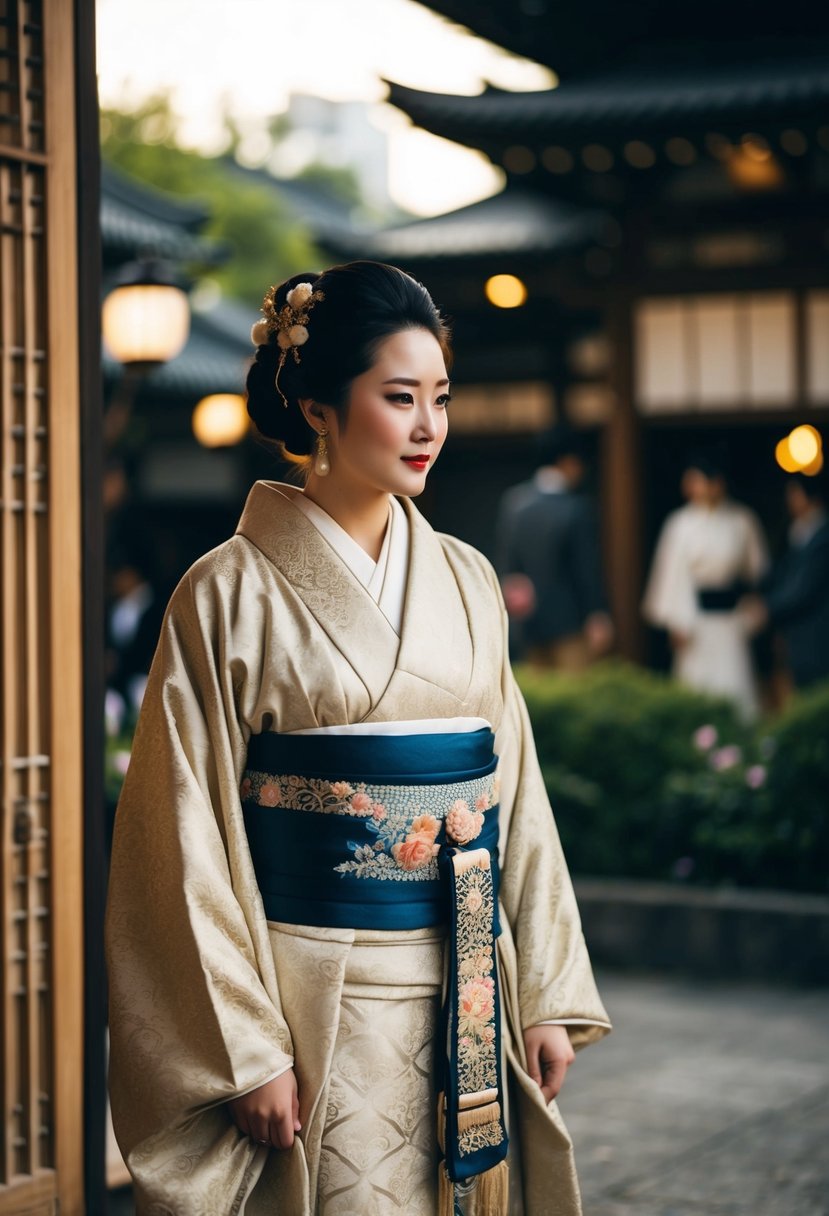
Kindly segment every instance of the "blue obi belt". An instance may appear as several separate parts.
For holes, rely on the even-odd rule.
[[[267,733],[251,737],[241,793],[247,836],[267,919],[314,926],[404,930],[447,925],[449,947],[449,980],[440,1042],[447,1044],[439,1075],[443,1185],[466,1184],[503,1164],[507,1150],[501,1070],[499,997],[494,945],[498,932],[498,782],[493,732],[485,728],[474,732],[420,735],[285,735]]]

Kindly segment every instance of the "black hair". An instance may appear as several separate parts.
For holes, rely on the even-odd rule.
[[[709,480],[721,479],[727,482],[730,476],[730,455],[727,445],[721,441],[717,441],[704,446],[698,447],[689,451],[682,464],[683,473],[693,470],[700,472]]]
[[[567,456],[576,457],[585,462],[587,458],[587,447],[584,436],[566,423],[561,423],[540,433],[536,438],[535,447],[539,461],[545,465],[554,465]]]
[[[827,502],[827,488],[825,472],[821,470],[817,475],[808,475],[797,472],[786,476],[786,486],[797,486],[811,502]]]
[[[289,349],[279,376],[279,391],[274,384],[281,351],[273,331],[265,344],[259,346],[247,377],[247,408],[261,438],[275,445],[283,456],[305,465],[316,435],[302,413],[299,402],[306,398],[340,411],[346,408],[351,382],[373,366],[379,345],[387,338],[406,329],[423,329],[437,338],[448,364],[450,356],[450,330],[425,287],[399,268],[373,261],[354,261],[319,273],[307,272],[294,275],[275,289],[274,305],[277,311],[286,304],[287,292],[300,283],[309,283],[324,296],[308,310],[307,340],[298,350],[298,363]],[[280,391],[288,401],[285,407]]]

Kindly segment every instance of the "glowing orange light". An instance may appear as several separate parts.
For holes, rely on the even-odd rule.
[[[527,298],[527,288],[521,279],[511,274],[499,274],[489,278],[485,285],[485,293],[489,301],[497,307],[506,309],[518,307],[524,304]]]
[[[775,450],[775,458],[778,464],[785,472],[792,473],[800,471],[801,467],[799,463],[795,460],[789,448],[788,437],[785,437],[777,443]]]
[[[815,428],[808,425],[802,425],[793,429],[788,436],[788,446],[793,458],[802,469],[811,463],[819,456],[822,446],[821,437]]]

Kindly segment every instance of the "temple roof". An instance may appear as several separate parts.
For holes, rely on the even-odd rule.
[[[195,261],[208,264],[222,260],[226,253],[220,245],[199,235],[199,231],[209,219],[209,209],[201,204],[179,199],[149,186],[125,174],[110,164],[104,163],[102,167],[101,198],[101,225],[104,254],[106,262],[121,262],[144,255],[170,257],[183,262]]]
[[[635,138],[653,132],[675,135],[715,128],[742,132],[753,131],[767,121],[777,127],[801,121],[812,125],[822,120],[819,108],[829,103],[829,55],[821,54],[797,59],[678,69],[622,69],[539,92],[513,93],[491,87],[473,97],[423,92],[389,81],[389,101],[408,115],[420,128],[493,155],[505,145],[595,140],[605,137]]]
[[[353,206],[313,183],[296,178],[285,178],[276,176],[263,168],[247,168],[228,158],[227,165],[229,170],[272,191],[304,225],[319,245],[337,250],[353,241],[356,235],[369,231],[367,224],[357,217]]]
[[[361,246],[364,256],[393,261],[471,258],[481,256],[496,257],[500,255],[529,256],[577,247],[596,238],[606,220],[600,212],[579,209],[511,186],[497,195],[445,214],[382,230]]]
[[[697,0],[693,5],[670,5],[661,0],[638,0],[634,3],[621,3],[617,0],[583,0],[575,6],[556,0],[420,0],[426,7],[463,25],[500,46],[551,67],[563,79],[609,69],[620,64],[697,63],[703,67],[719,57],[749,61],[765,54],[796,53],[797,46],[808,51],[818,40],[829,41],[829,11],[825,5],[808,0]]]

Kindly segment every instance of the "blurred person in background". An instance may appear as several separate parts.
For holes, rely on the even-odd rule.
[[[579,671],[612,648],[615,634],[603,587],[599,533],[593,503],[584,488],[587,466],[583,437],[562,424],[539,437],[538,446],[541,464],[531,480],[511,488],[502,498],[496,528],[496,563],[517,646],[534,666]]]
[[[697,453],[688,458],[681,478],[681,491],[687,502],[668,516],[660,532],[644,597],[643,614],[649,623],[667,630],[673,654],[673,675],[681,682],[700,691],[730,698],[745,721],[757,717],[759,703],[748,619],[738,608],[743,595],[758,584],[768,567],[767,546],[759,519],[750,509],[728,497],[725,454],[718,450]]]
[[[793,474],[786,479],[785,498],[791,520],[787,550],[764,583],[760,595],[745,597],[740,606],[755,629],[769,627],[778,632],[784,643],[785,660],[796,688],[803,689],[829,677],[829,523],[825,475],[811,476]]]
[[[152,660],[158,640],[166,600],[154,587],[151,572],[152,565],[144,543],[138,535],[122,536],[109,552],[107,574],[110,593],[106,611],[106,664],[108,688],[115,691],[123,700],[127,718],[133,718],[140,708]]]

